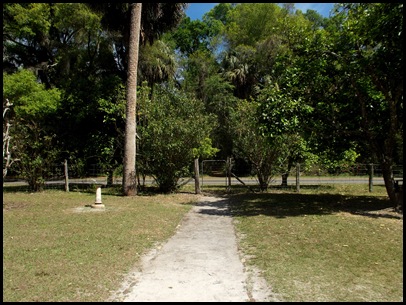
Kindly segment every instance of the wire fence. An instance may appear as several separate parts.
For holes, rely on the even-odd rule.
[[[65,162],[51,165],[42,189],[53,189],[70,190],[81,189],[98,185],[122,185],[122,177],[119,173],[108,175],[104,169],[97,164],[92,164],[84,171],[79,167],[72,164],[70,165]],[[332,172],[319,166],[312,167],[305,170],[299,164],[300,185],[321,185],[334,183],[351,184],[380,185],[384,185],[381,166],[377,164],[356,164],[356,165],[336,169]],[[248,175],[241,177],[234,175],[228,179],[227,176],[227,168],[225,160],[204,160],[200,162],[200,182],[202,186],[215,185],[222,185],[226,186],[237,185],[242,183],[248,185],[259,185],[255,176]],[[9,175],[3,181],[3,188],[17,190],[29,190],[27,181],[23,177]],[[287,186],[294,186],[298,183],[297,179],[296,168],[292,168],[285,182]],[[403,180],[403,165],[396,165],[392,167],[395,180]],[[282,184],[282,175],[274,175],[270,182],[270,186]],[[142,182],[146,185],[154,185],[155,181],[152,177],[147,175]],[[193,178],[189,183],[194,184]],[[185,181],[191,177],[185,177]]]

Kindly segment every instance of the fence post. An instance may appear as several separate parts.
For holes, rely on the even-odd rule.
[[[196,194],[200,194],[201,193],[200,184],[199,166],[199,159],[197,158],[195,159],[194,160],[194,168],[195,178],[194,176],[195,182],[195,192]]]
[[[373,182],[374,168],[372,163],[370,164],[369,177],[369,192],[372,192],[373,188]]]
[[[64,161],[64,168],[65,184],[65,191],[68,192],[69,192],[69,185],[68,170],[68,166],[66,158]]]
[[[227,189],[229,189],[231,186],[231,166],[232,164],[231,157],[227,157],[226,166],[226,173],[228,181],[227,185]]]
[[[300,192],[300,163],[296,163],[296,191],[299,192]]]

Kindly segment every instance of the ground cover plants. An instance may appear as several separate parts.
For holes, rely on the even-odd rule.
[[[383,186],[374,186],[374,191],[369,194],[367,185],[332,184],[315,186],[302,186],[298,194],[294,188],[271,187],[267,192],[253,192],[244,187],[204,186],[202,190],[203,194],[229,197],[231,209],[242,255],[246,264],[252,264],[259,268],[272,289],[281,301],[403,301],[403,214],[394,213]],[[3,188],[3,302],[16,301],[104,301],[118,288],[126,273],[132,269],[143,253],[158,243],[163,242],[174,234],[176,227],[198,197],[194,192],[194,185],[185,185],[176,193],[163,195],[147,191],[135,197],[119,196],[120,189],[102,189],[105,211],[96,211],[87,206],[94,203],[95,195],[94,188],[71,191],[49,190],[38,193],[15,191],[11,188]]]

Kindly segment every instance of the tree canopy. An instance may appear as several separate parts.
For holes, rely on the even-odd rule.
[[[198,143],[218,149],[215,158],[224,159],[229,156],[248,160],[249,151],[242,150],[242,130],[256,130],[253,139],[266,139],[268,146],[280,140],[287,145],[271,163],[279,163],[279,174],[289,172],[291,162],[311,160],[328,164],[332,170],[343,159],[366,163],[375,162],[381,164],[389,197],[394,200],[392,167],[403,162],[403,3],[338,3],[330,16],[326,19],[313,10],[301,11],[295,9],[294,4],[258,3],[219,3],[200,20],[190,20],[184,13],[185,3],[145,3],[142,8],[137,85],[139,94],[148,91],[148,100],[168,106],[168,122],[161,116],[147,119],[144,106],[137,106],[136,118],[140,123],[139,137],[153,129],[160,132],[163,125],[175,123],[184,113],[170,110],[170,103],[182,101],[180,109],[189,107],[204,117],[209,116],[212,129],[205,129],[204,135],[194,130],[196,141],[185,155],[192,157],[191,151],[199,151]],[[56,159],[73,155],[85,167],[96,161],[104,164],[104,168],[111,173],[122,164],[126,115],[124,110],[128,71],[130,32],[130,5],[125,3],[5,3],[3,7],[3,89],[3,98],[15,102],[14,119],[22,121],[31,115],[42,134],[57,143]],[[187,133],[193,129],[179,124],[179,130]],[[175,147],[179,144],[162,141],[162,146]],[[55,124],[51,125],[43,121],[50,116]],[[139,149],[153,143],[146,141]],[[182,124],[189,125],[194,123],[184,120]],[[191,111],[190,116],[199,120]]]

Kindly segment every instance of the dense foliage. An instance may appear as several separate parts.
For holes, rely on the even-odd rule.
[[[21,176],[25,177],[30,187],[35,191],[42,190],[46,178],[48,178],[52,172],[52,164],[57,161],[58,151],[58,140],[53,127],[55,123],[55,114],[60,102],[60,91],[57,89],[46,90],[44,85],[37,82],[34,74],[28,70],[22,70],[11,75],[3,73],[3,93],[9,100],[13,101],[12,130],[12,145],[13,157],[19,160],[16,164],[17,171]]]
[[[170,192],[176,190],[179,179],[183,177],[192,177],[191,171],[194,158],[200,157],[203,152],[198,149],[210,135],[211,130],[216,127],[213,117],[205,113],[202,101],[169,85],[168,87],[158,87],[154,95],[153,99],[145,98],[140,99],[139,115],[140,113],[138,132],[140,139],[138,140],[140,153],[137,160],[141,164],[140,169],[147,174],[152,174],[160,190],[164,192]],[[207,155],[204,157],[210,157],[212,151],[206,151]]]
[[[219,3],[200,20],[192,21],[183,14],[184,4],[147,4],[143,6],[141,42],[139,48],[138,85],[139,95],[144,80],[149,89],[142,106],[137,106],[139,147],[141,159],[137,164],[144,173],[153,174],[166,191],[176,187],[176,178],[184,174],[199,146],[209,143],[217,149],[216,159],[224,159],[230,156],[254,164],[252,150],[256,147],[270,147],[269,153],[275,150],[275,157],[268,159],[269,164],[255,174],[264,172],[261,184],[265,190],[270,176],[278,174],[286,178],[295,162],[321,162],[333,172],[341,165],[357,162],[381,164],[389,197],[394,201],[392,166],[403,162],[403,3],[339,3],[328,19],[313,11],[302,12],[294,9],[294,4],[256,3]],[[52,160],[74,159],[86,169],[91,163],[99,163],[110,176],[123,162],[125,109],[130,17],[128,4],[44,3],[5,3],[3,7],[3,81],[3,100],[8,99],[16,105],[13,115],[16,140],[28,135],[43,144],[32,145],[19,141],[18,154]],[[164,164],[169,167],[173,180],[160,177]],[[169,161],[176,151],[186,159],[179,163]],[[21,173],[24,162],[13,164]],[[35,86],[29,71],[39,82]],[[159,166],[152,166],[151,160],[155,160]]]

